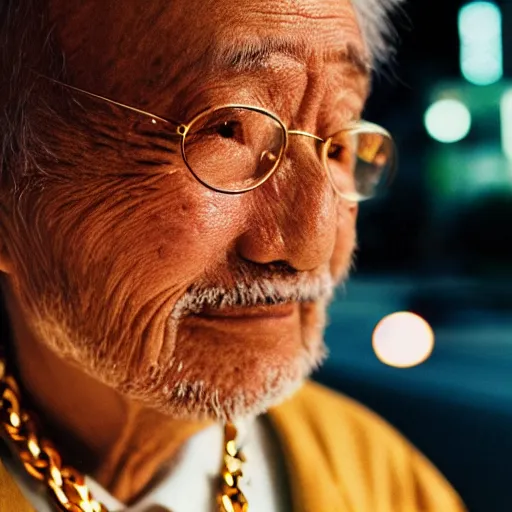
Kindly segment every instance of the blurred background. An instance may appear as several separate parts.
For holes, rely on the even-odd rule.
[[[385,197],[362,205],[359,225],[360,247],[355,274],[332,306],[327,340],[332,356],[315,378],[370,406],[400,430],[436,464],[463,497],[471,512],[512,511],[512,266],[512,1],[474,2],[451,0],[410,0],[395,20],[400,39],[394,61],[377,75],[365,118],[383,125],[394,134],[400,155],[399,174]],[[379,320],[396,311],[412,311],[427,320],[435,334],[435,349],[423,364],[405,370],[380,361],[372,345],[372,335]],[[422,341],[421,334],[400,326],[393,332],[406,335],[405,342],[411,346]]]

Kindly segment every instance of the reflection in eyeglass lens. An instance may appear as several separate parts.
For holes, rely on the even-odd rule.
[[[393,164],[393,144],[390,138],[382,134],[373,132],[344,130],[331,137],[327,142],[326,161],[333,184],[339,193],[356,201],[367,199],[376,196],[388,183]]]

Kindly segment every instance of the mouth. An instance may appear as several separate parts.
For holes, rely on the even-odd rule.
[[[269,305],[247,306],[226,307],[218,308],[212,308],[206,307],[194,316],[205,319],[218,320],[226,320],[239,321],[248,320],[283,319],[288,318],[294,315],[298,308],[298,304],[293,302],[285,302],[287,303]]]

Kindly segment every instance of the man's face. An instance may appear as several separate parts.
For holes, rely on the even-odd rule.
[[[291,137],[286,157],[276,173],[258,189],[244,194],[227,195],[210,190],[195,180],[183,162],[177,144],[131,133],[128,115],[120,110],[110,117],[95,110],[95,103],[67,89],[45,85],[49,103],[67,102],[65,120],[44,125],[50,154],[13,209],[8,246],[11,259],[10,283],[27,323],[41,341],[74,364],[122,393],[170,414],[227,417],[258,413],[294,389],[322,358],[325,308],[334,283],[347,274],[355,244],[356,207],[336,196],[310,137]],[[89,1],[52,0],[49,11],[56,28],[54,34],[66,58],[70,84],[184,123],[206,108],[231,102],[265,107],[278,115],[288,127],[327,136],[361,114],[368,78],[343,55],[365,51],[349,0],[215,0]]]

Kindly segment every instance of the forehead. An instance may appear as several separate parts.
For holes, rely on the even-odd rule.
[[[189,0],[88,0],[49,0],[51,17],[58,42],[64,53],[70,77],[79,86],[128,100],[135,99],[123,94],[130,85],[139,89],[168,86],[176,77],[190,72],[191,68],[204,69],[233,65],[234,69],[264,62],[267,53],[278,52],[302,59],[313,58],[335,60],[345,59],[355,71],[365,74],[365,49],[350,0]]]

